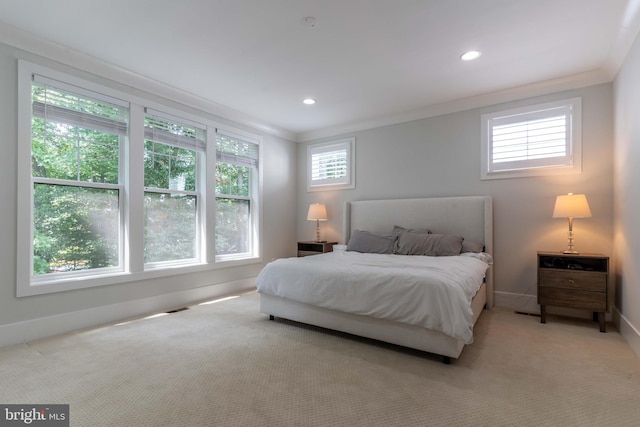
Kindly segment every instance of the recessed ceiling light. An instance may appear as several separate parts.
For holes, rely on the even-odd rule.
[[[312,105],[316,103],[316,100],[312,98],[305,98],[302,102],[307,105]]]
[[[481,52],[471,50],[473,51],[468,51],[463,54],[462,54],[460,58],[465,61],[468,61],[476,59],[481,55]]]

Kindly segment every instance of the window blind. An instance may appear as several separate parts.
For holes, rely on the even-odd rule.
[[[489,171],[494,172],[530,168],[565,166],[571,165],[572,159],[571,116],[572,110],[570,104],[559,107],[500,117],[489,118]]]
[[[148,140],[187,149],[198,151],[204,151],[206,142],[206,131],[204,125],[200,125],[185,119],[173,118],[151,109],[146,109],[144,132],[145,140]]]
[[[259,147],[258,143],[251,138],[245,137],[218,129],[216,136],[216,158],[218,162],[228,163],[253,168],[258,167]]]
[[[347,150],[343,148],[342,149],[312,153],[311,160],[311,164],[312,170],[311,175],[312,181],[335,178],[342,178],[347,176],[348,161]]]
[[[32,110],[34,117],[48,121],[62,123],[67,125],[120,135],[126,135],[128,130],[127,120],[128,109],[118,104],[116,100],[111,104],[104,95],[99,98],[85,95],[79,95],[66,89],[64,90],[48,84],[34,81],[33,86]]]

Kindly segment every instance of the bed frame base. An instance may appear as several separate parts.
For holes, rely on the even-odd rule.
[[[447,356],[442,356],[442,363],[448,365],[452,364],[451,363],[451,357]],[[275,316],[273,315],[269,315],[269,319],[270,321],[274,321],[275,320]]]
[[[348,313],[339,312],[265,294],[260,294],[260,312],[269,315],[270,321],[277,317],[373,339],[410,348],[443,356],[443,363],[450,364],[452,358],[458,358],[464,347],[464,342],[446,335],[440,332],[423,328],[418,326],[403,324],[382,319]],[[477,321],[486,303],[486,287],[484,283],[472,301],[472,310],[474,314],[474,323]]]

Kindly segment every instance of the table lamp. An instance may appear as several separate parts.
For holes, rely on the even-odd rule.
[[[320,232],[319,221],[327,221],[327,213],[325,205],[319,203],[315,203],[309,205],[307,220],[316,220],[316,242],[322,242],[320,239]]]
[[[566,195],[561,195],[557,196],[553,213],[553,218],[568,218],[569,223],[568,240],[568,249],[564,250],[563,253],[568,254],[579,254],[575,249],[573,241],[573,218],[586,218],[592,216],[585,194],[577,194],[569,193]]]

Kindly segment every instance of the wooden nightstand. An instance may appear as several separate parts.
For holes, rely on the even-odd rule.
[[[606,332],[605,325],[605,314],[608,310],[608,285],[609,257],[599,254],[567,254],[552,252],[538,252],[537,274],[538,278],[538,301],[541,311],[541,323],[546,323],[546,305],[588,310],[592,311],[599,322],[601,332]]]
[[[307,241],[298,242],[298,257],[301,257],[325,253],[333,251],[333,246],[338,242],[321,242]]]

